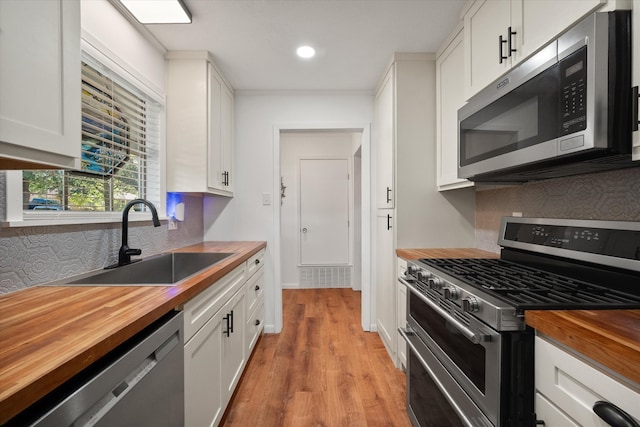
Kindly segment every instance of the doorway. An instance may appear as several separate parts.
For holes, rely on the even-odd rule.
[[[285,131],[280,134],[281,199],[280,220],[282,287],[295,289],[348,287],[360,290],[361,283],[353,284],[353,278],[362,276],[353,274],[354,269],[361,269],[361,264],[354,265],[354,234],[352,225],[354,221],[354,197],[360,197],[360,192],[355,190],[353,182],[354,156],[361,143],[362,132],[330,130]]]
[[[273,186],[275,194],[281,194],[280,201],[275,203],[274,228],[275,234],[272,247],[274,255],[274,296],[275,323],[273,332],[278,333],[282,328],[282,289],[288,287],[286,277],[292,277],[290,271],[284,271],[289,264],[283,261],[297,256],[295,246],[287,242],[288,234],[280,231],[292,226],[289,222],[295,215],[284,215],[285,210],[291,208],[293,204],[288,202],[295,193],[290,187],[292,176],[287,177],[286,167],[289,163],[283,157],[283,149],[288,133],[310,134],[319,133],[329,134],[337,132],[350,133],[354,152],[354,177],[353,181],[354,221],[351,231],[353,235],[352,286],[354,290],[361,291],[361,326],[364,331],[375,330],[375,320],[372,316],[371,269],[371,231],[373,220],[371,190],[371,136],[370,123],[321,124],[305,123],[301,124],[273,125],[273,135],[275,152],[273,169],[275,173],[273,177]]]

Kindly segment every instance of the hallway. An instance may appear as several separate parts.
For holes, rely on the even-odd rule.
[[[377,333],[362,332],[360,324],[361,293],[346,289],[323,289],[283,290],[283,329],[281,334],[266,334],[261,338],[240,382],[221,425],[246,427],[307,426],[411,426],[406,413],[405,394],[405,374],[394,367]]]

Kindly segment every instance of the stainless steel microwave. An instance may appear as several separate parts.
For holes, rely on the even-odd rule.
[[[459,177],[479,182],[521,182],[640,165],[631,161],[632,92],[631,87],[631,18],[629,10],[593,13],[548,44],[471,98],[458,112]]]

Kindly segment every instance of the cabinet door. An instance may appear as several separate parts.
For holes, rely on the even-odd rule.
[[[465,80],[465,93],[467,100],[510,68],[510,59],[508,55],[508,43],[500,44],[500,36],[506,41],[508,37],[508,29],[511,25],[511,0],[477,0],[464,16]],[[507,58],[500,61],[500,52]],[[511,28],[518,33],[519,28]],[[517,41],[517,36],[513,41]],[[517,45],[512,47],[517,49]]]
[[[213,66],[208,63],[208,74],[209,96],[208,103],[209,109],[208,150],[208,170],[207,174],[208,188],[221,190],[224,188],[223,183],[222,158],[222,135],[221,131],[222,117],[222,103],[221,103],[224,84],[219,77]]]
[[[438,58],[436,62],[437,84],[437,183],[440,190],[470,186],[474,184],[466,179],[459,179],[457,174],[458,164],[458,122],[457,115],[458,109],[465,104],[464,87],[459,83],[464,80],[464,55],[463,34],[461,30]]]
[[[637,30],[640,28],[640,0],[633,0],[632,21],[632,28],[636,29],[633,33],[632,45],[633,49],[632,56],[633,66],[632,85],[636,87],[640,86],[640,31]],[[640,161],[640,131],[635,131],[632,133],[633,143],[633,160]],[[637,106],[640,100],[636,98],[633,101]],[[637,121],[637,117],[633,119]]]
[[[589,13],[599,7],[602,3],[606,3],[606,0],[519,0],[513,4],[513,15],[518,15],[522,17],[522,32],[516,35],[519,50],[513,65],[531,54]],[[522,7],[521,11],[517,11],[518,6]]]
[[[78,168],[80,164],[81,115],[80,36],[80,2],[63,0],[41,0],[37,1],[0,1],[0,150],[0,169],[11,168],[12,159],[66,168]]]
[[[394,214],[392,210],[380,210],[377,215],[376,238],[376,320],[378,332],[389,352],[393,360],[395,360],[396,314],[396,283],[394,263],[395,263],[393,230],[394,224]]]
[[[223,308],[218,316],[223,326],[223,333],[221,349],[222,357],[222,369],[221,378],[223,390],[223,407],[228,403],[241,376],[245,363],[245,355],[244,351],[245,341],[244,337],[246,317],[245,310],[245,294],[244,290],[240,290]]]
[[[393,66],[387,74],[383,82],[376,98],[376,112],[375,121],[377,137],[376,140],[377,176],[376,183],[376,196],[378,208],[393,208],[395,197],[394,178],[395,108],[394,69]]]
[[[233,113],[234,103],[233,94],[227,86],[223,83],[221,97],[221,117],[220,121],[221,143],[221,159],[222,181],[222,188],[227,191],[233,191],[233,154],[234,146],[233,123]]]
[[[220,316],[214,316],[202,327],[184,347],[185,379],[185,427],[197,427],[218,425],[223,413],[222,356],[221,350],[223,343],[223,327],[226,328],[226,322],[223,322]]]

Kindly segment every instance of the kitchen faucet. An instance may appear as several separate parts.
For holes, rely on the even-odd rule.
[[[134,199],[126,204],[123,211],[122,224],[122,244],[119,250],[118,260],[118,264],[114,267],[127,265],[139,260],[131,261],[131,255],[141,255],[141,249],[132,249],[128,247],[128,215],[130,208],[137,204],[143,204],[149,207],[152,217],[154,227],[158,227],[161,225],[154,205],[149,201],[142,199]]]

